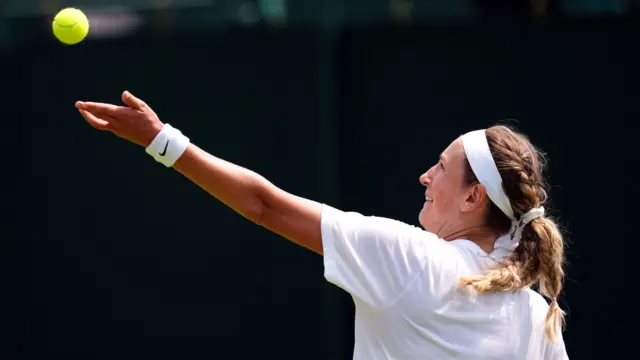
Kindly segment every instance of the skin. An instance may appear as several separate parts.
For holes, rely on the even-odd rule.
[[[485,187],[477,183],[470,186],[465,185],[466,161],[462,140],[458,138],[451,143],[442,153],[438,162],[426,172],[420,176],[420,182],[426,187],[425,196],[426,200],[419,216],[419,222],[425,230],[431,232],[448,241],[459,239],[465,239],[475,242],[487,253],[492,252],[495,240],[500,234],[486,224],[486,216],[490,204]]]
[[[319,254],[323,253],[321,234],[321,204],[289,193],[275,186],[259,174],[211,155],[193,144],[189,144],[188,148],[176,162],[173,168],[229,207],[251,221]],[[461,140],[457,139],[442,153],[440,161],[420,177],[420,182],[427,187],[425,195],[434,200],[425,202],[419,216],[420,222],[424,229],[434,233],[446,240],[467,239],[475,242],[487,253],[491,252],[498,234],[483,224],[484,215],[488,208],[488,200],[484,187],[479,184],[464,186],[465,158]],[[147,147],[161,130],[164,125],[152,109],[143,101],[126,91],[122,95],[123,106],[92,102],[77,102],[76,107],[87,122],[96,129],[110,132],[140,146]]]

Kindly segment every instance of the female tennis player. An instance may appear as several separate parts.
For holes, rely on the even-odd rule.
[[[178,171],[225,204],[251,221],[324,256],[324,274],[327,280],[350,293],[356,305],[354,360],[406,359],[535,359],[568,359],[562,337],[563,312],[556,302],[563,283],[563,239],[554,222],[544,215],[545,190],[543,185],[541,156],[525,136],[501,126],[470,132],[456,139],[443,151],[437,164],[419,177],[426,189],[424,205],[418,218],[424,230],[393,220],[347,212],[287,193],[256,173],[213,156],[193,145],[179,130],[161,122],[149,105],[125,91],[121,97],[126,106],[87,102],[75,103],[82,116],[95,128],[108,131],[143,147],[157,161]],[[530,287],[537,284],[550,303]]]

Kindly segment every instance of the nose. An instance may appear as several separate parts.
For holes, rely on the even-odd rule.
[[[430,184],[431,180],[429,175],[429,171],[423,173],[419,178],[420,183],[425,186],[430,186]]]

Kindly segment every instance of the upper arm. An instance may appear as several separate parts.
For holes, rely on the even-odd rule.
[[[273,191],[269,191],[267,196],[264,200],[265,206],[259,219],[258,224],[290,240],[319,254],[323,254],[321,230],[321,221],[322,205],[317,202],[291,194],[279,189],[273,189]]]

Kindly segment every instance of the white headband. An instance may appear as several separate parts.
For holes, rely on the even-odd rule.
[[[542,207],[531,209],[520,217],[520,219],[516,219],[508,197],[504,191],[502,184],[502,179],[496,165],[490,150],[487,139],[485,130],[476,130],[463,135],[461,138],[464,150],[472,170],[480,184],[484,186],[490,199],[512,222],[512,226],[510,231],[497,239],[494,247],[496,251],[501,252],[514,250],[521,238],[524,226],[535,219],[544,216],[544,208]]]

